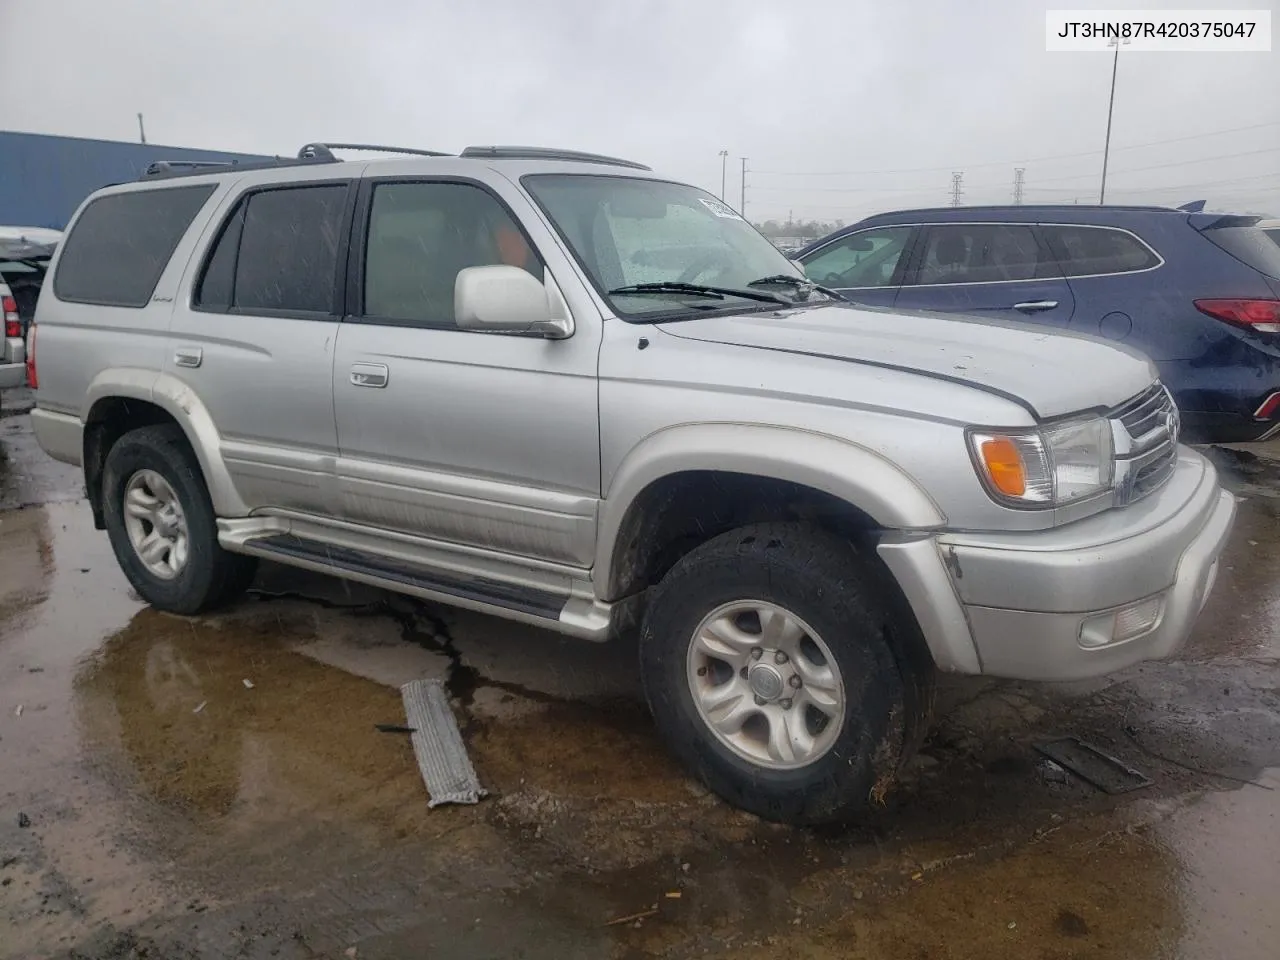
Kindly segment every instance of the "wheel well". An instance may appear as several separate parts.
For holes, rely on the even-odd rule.
[[[101,482],[106,458],[110,450],[119,438],[129,431],[143,427],[165,424],[179,425],[173,416],[156,404],[138,399],[119,397],[107,397],[97,401],[91,409],[85,425],[83,447],[83,460],[86,489],[97,529],[105,528]]]
[[[614,601],[640,593],[658,582],[685,554],[722,533],[747,524],[772,521],[803,521],[814,523],[854,542],[869,542],[878,526],[864,511],[828,493],[787,481],[722,471],[689,471],[661,478],[645,488],[628,509],[614,544],[608,598]]]
[[[643,618],[647,589],[655,584],[688,552],[729,530],[759,522],[802,521],[824,529],[857,547],[869,562],[868,569],[889,612],[886,635],[910,688],[907,707],[924,719],[932,709],[934,661],[912,609],[895,578],[873,550],[881,527],[864,511],[830,494],[788,481],[720,471],[690,471],[662,478],[646,487],[627,511],[614,546],[608,598],[615,601],[619,616],[615,629],[620,634],[636,629]],[[921,738],[928,727],[922,719],[917,731]],[[913,754],[918,742],[903,755]]]

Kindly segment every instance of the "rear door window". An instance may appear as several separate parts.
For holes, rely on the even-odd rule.
[[[103,196],[91,201],[77,220],[65,242],[52,287],[59,300],[97,305],[142,308],[149,302],[160,277],[181,238],[214,189],[212,183],[189,186],[125,192]]]
[[[195,306],[208,311],[231,311],[245,313],[295,313],[332,315],[334,309],[338,262],[349,188],[346,181],[298,187],[282,187],[252,192],[241,200],[223,225],[195,289]]]
[[[1145,242],[1130,232],[1115,228],[1084,225],[1066,225],[1042,224],[1041,229],[1064,274],[1068,278],[1137,272],[1158,266],[1162,260]]]
[[[1053,275],[1040,249],[1033,227],[1024,224],[959,223],[929,226],[914,282],[915,286],[1020,281]]]
[[[891,285],[907,247],[913,228],[909,226],[888,226],[867,229],[836,240],[814,252],[802,261],[807,276],[815,282],[834,288],[859,288],[882,287]]]
[[[333,313],[337,259],[348,185],[341,183],[257,192],[250,196],[245,214],[236,266],[233,304],[241,312],[271,311]]]

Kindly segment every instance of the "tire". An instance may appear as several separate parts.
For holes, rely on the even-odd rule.
[[[641,632],[640,651],[643,688],[656,724],[671,750],[708,788],[730,803],[768,820],[799,825],[814,825],[852,820],[882,795],[926,733],[934,672],[915,622],[887,572],[832,534],[804,524],[777,523],[746,526],[712,539],[681,559],[653,591]],[[799,649],[799,654],[777,661],[777,652],[741,660],[708,658],[695,638],[711,614],[724,611],[713,646],[739,654],[743,635],[759,631],[778,609],[793,617],[787,635],[802,627],[806,637],[790,647],[784,639],[774,650]],[[755,713],[759,720],[746,719],[732,746],[711,724],[725,712],[704,713],[695,701],[695,684],[704,703],[718,698],[740,679],[753,694],[745,699],[726,695],[731,712]],[[772,695],[777,671],[785,694],[763,704],[775,719],[771,726],[754,692],[760,679]],[[828,697],[833,672],[817,645],[824,644],[838,672],[844,697]],[[743,744],[756,753],[772,752],[767,730],[787,729],[772,757],[745,755]],[[815,746],[808,756],[788,732],[799,722]],[[764,613],[736,613],[734,605],[743,603]],[[831,699],[830,706],[814,707],[818,699]],[[783,664],[763,672],[758,664]],[[721,642],[720,636],[734,636],[735,643]],[[826,709],[829,722],[818,724]]]
[[[175,424],[139,428],[122,435],[108,452],[103,471],[102,490],[106,527],[115,555],[128,580],[144,600],[157,609],[187,615],[213,609],[236,598],[250,585],[256,570],[256,559],[226,552],[218,543],[216,517],[200,466],[184,434]],[[185,521],[186,549],[178,568],[163,577],[152,571],[133,543],[125,507],[126,495],[136,478],[145,485],[138,495],[144,499],[149,492],[157,503],[168,502],[144,484],[148,476],[155,486],[166,486],[179,507],[181,521]],[[143,521],[143,529],[157,530],[156,521]]]

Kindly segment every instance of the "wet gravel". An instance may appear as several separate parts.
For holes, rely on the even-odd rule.
[[[1192,641],[1179,657],[1092,682],[1049,686],[954,678],[943,683],[935,732],[886,804],[855,829],[805,832],[763,823],[722,804],[686,776],[661,748],[640,701],[631,648],[582,644],[498,620],[418,603],[298,571],[266,567],[252,596],[222,615],[188,619],[153,612],[133,597],[83,502],[77,473],[45,460],[7,394],[0,441],[0,956],[6,958],[568,958],[786,957],[945,958],[1274,958],[1280,937],[1280,669],[1280,456],[1266,449],[1211,452],[1245,500],[1217,587]],[[488,799],[475,806],[428,809],[408,738],[375,729],[403,721],[396,685],[419,675],[445,679]],[[1080,736],[1143,771],[1152,785],[1111,796],[1074,777],[1046,778],[1033,744],[1057,736]]]

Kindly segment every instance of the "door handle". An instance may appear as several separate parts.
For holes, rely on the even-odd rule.
[[[1039,301],[1029,301],[1017,303],[1013,305],[1013,309],[1028,313],[1046,311],[1054,309],[1059,305],[1058,301],[1048,300],[1041,300]]]
[[[201,366],[202,360],[202,348],[196,347],[180,347],[175,350],[174,357],[175,366],[187,368],[197,368]]]
[[[350,371],[350,383],[355,386],[377,388],[386,388],[389,378],[389,370],[385,364],[367,363],[354,363]]]

